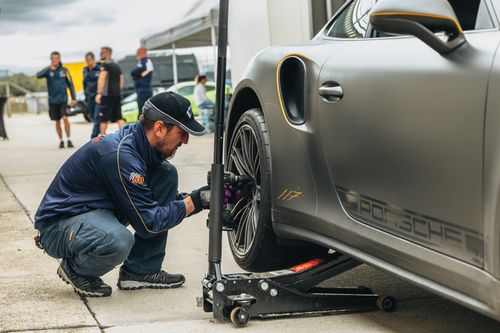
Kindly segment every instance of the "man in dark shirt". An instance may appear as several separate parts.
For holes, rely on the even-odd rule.
[[[100,65],[96,63],[94,55],[92,52],[88,52],[85,56],[85,60],[87,64],[87,66],[83,68],[83,82],[85,97],[86,102],[89,113],[94,123],[93,129],[91,134],[91,138],[97,137],[99,134],[99,120],[97,106],[95,100],[97,93],[97,83],[100,73]]]
[[[121,90],[124,84],[124,77],[120,68],[111,58],[112,50],[110,47],[101,47],[101,69],[98,81],[97,92],[95,100],[99,107],[100,134],[105,135],[108,126],[108,122],[117,122],[119,127],[122,128],[125,123],[122,116],[121,109]]]
[[[63,119],[65,131],[67,139],[67,145],[69,149],[73,147],[70,137],[71,130],[69,121],[66,112],[68,99],[67,94],[67,88],[69,88],[71,95],[71,106],[76,106],[76,100],[74,88],[71,76],[68,69],[62,66],[59,52],[55,51],[50,54],[51,65],[37,73],[37,78],[45,78],[47,82],[49,109],[49,116],[51,120],[56,121],[56,131],[60,141],[59,148],[64,148],[64,144],[61,125],[61,119]]]
[[[136,68],[131,71],[131,75],[134,81],[134,87],[137,95],[138,113],[138,118],[142,113],[142,109],[145,102],[153,95],[152,88],[153,66],[152,60],[147,56],[147,49],[144,47],[140,47],[137,51],[137,55],[138,63]]]
[[[139,122],[124,127],[120,131],[93,139],[78,150],[63,164],[48,189],[35,215],[35,227],[40,233],[39,242],[50,256],[63,259],[57,272],[63,280],[71,285],[78,294],[85,296],[109,296],[113,290],[100,277],[122,262],[118,280],[118,287],[123,290],[150,288],[156,289],[180,287],[186,279],[181,274],[168,274],[162,270],[168,231],[187,218],[207,207],[208,185],[193,191],[189,195],[177,193],[178,175],[175,166],[168,161],[183,144],[188,144],[190,134],[200,136],[207,133],[206,129],[195,120],[188,100],[172,92],[164,92],[150,98],[145,104],[144,113]],[[125,226],[129,223],[135,229],[135,236]]]

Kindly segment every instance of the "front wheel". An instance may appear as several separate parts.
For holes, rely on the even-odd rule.
[[[231,215],[236,224],[235,229],[227,234],[229,243],[234,259],[241,268],[251,271],[266,271],[284,268],[310,258],[314,255],[312,249],[287,247],[279,245],[272,226],[271,207],[271,158],[269,137],[265,119],[260,109],[252,109],[245,112],[239,120],[231,137],[227,153],[226,170],[239,175],[244,175],[251,178],[252,182],[236,194],[237,201],[231,207]],[[314,253],[317,253],[317,248],[314,248]]]

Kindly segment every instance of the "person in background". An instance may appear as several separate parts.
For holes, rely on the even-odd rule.
[[[97,84],[100,72],[100,65],[96,63],[94,54],[91,52],[86,52],[85,59],[87,66],[83,68],[83,82],[85,97],[86,102],[89,113],[94,123],[93,129],[91,134],[91,138],[97,137],[99,134],[99,122],[98,111],[96,105],[95,98],[97,94]]]
[[[147,55],[147,48],[143,47],[138,48],[136,53],[138,61],[137,67],[131,71],[131,75],[134,82],[134,87],[137,94],[138,114],[138,118],[142,113],[142,109],[146,101],[151,97],[153,93],[152,88],[153,64],[151,60]]]
[[[215,127],[215,122],[214,103],[207,97],[205,84],[207,83],[208,77],[203,74],[199,74],[195,79],[194,96],[194,100],[200,111],[202,122],[203,124],[209,132],[213,132]]]
[[[124,85],[124,77],[120,68],[111,58],[112,50],[110,47],[101,47],[101,68],[98,80],[97,93],[95,100],[98,105],[99,110],[100,134],[105,136],[108,125],[108,122],[117,122],[119,127],[122,128],[125,123],[122,116],[121,109],[121,90]]]
[[[75,90],[69,70],[62,65],[60,53],[54,50],[50,55],[51,64],[37,73],[37,78],[45,78],[47,81],[48,99],[49,107],[49,115],[50,119],[56,122],[56,131],[60,141],[59,148],[65,148],[61,125],[61,119],[63,119],[68,148],[73,148],[73,144],[70,138],[71,130],[69,121],[66,113],[68,98],[67,93],[67,89],[69,89],[71,94],[71,106],[75,106],[76,104]]]

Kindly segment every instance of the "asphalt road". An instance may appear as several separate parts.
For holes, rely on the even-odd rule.
[[[201,295],[201,281],[207,266],[208,231],[205,225],[206,212],[188,219],[170,232],[164,269],[170,272],[186,274],[187,282],[182,288],[171,290],[120,291],[116,287],[118,268],[103,276],[105,281],[114,287],[112,297],[93,299],[80,298],[55,275],[58,263],[33,245],[34,232],[31,219],[47,187],[60,166],[74,150],[57,148],[58,142],[47,114],[15,116],[5,120],[10,141],[0,141],[0,290],[0,331],[80,332],[231,332],[235,329],[230,324],[217,322],[196,306],[196,297]],[[257,321],[251,321],[244,330],[248,332],[434,332],[500,332],[500,324],[463,307],[436,296],[381,271],[363,265],[322,285],[329,286],[366,286],[382,294],[395,296],[399,302],[398,312],[392,313],[372,312],[303,318]],[[189,191],[203,184],[212,158],[212,135],[201,138],[191,138],[189,145],[181,148],[173,162],[178,168],[180,179],[180,190]],[[87,142],[91,127],[78,116],[71,119],[73,126],[72,138],[77,148]],[[224,244],[223,272],[240,271],[233,261],[226,244]]]

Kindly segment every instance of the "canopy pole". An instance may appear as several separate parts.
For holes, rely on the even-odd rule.
[[[175,43],[176,42],[172,43],[172,55],[173,73],[174,87],[174,91],[177,91],[178,77],[177,64],[177,60]]]
[[[217,61],[217,44],[215,26],[213,25],[212,24],[210,29],[211,31],[211,42],[213,50],[214,67],[214,69]],[[214,70],[214,79],[216,82],[217,78],[217,72],[218,71]]]
[[[332,4],[331,0],[326,0],[326,8],[327,16],[326,21],[328,22],[333,15],[333,11]]]
[[[9,83],[7,83],[6,86],[6,94],[7,100],[6,104],[7,108],[7,116],[10,118],[12,114],[11,107],[11,88]]]

